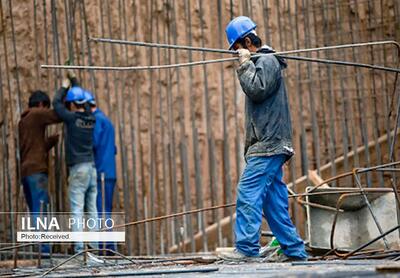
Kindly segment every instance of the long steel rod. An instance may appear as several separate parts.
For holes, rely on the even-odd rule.
[[[162,65],[142,66],[123,66],[119,67],[111,66],[96,66],[62,65],[41,65],[41,69],[66,69],[89,70],[107,70],[111,71],[138,70],[148,70],[167,69],[183,67],[203,65],[216,63],[227,62],[232,62],[237,60],[237,57],[233,57],[231,58],[215,59],[199,61],[183,63],[175,64]],[[385,71],[391,72],[400,73],[400,69],[375,65],[351,62],[332,60],[311,58],[296,56],[279,55],[280,57],[288,59],[298,60],[310,62],[314,62],[328,64],[332,64],[346,66],[353,66]],[[257,54],[252,57],[259,57],[263,55],[278,55],[276,54]]]
[[[219,49],[215,48],[199,47],[189,46],[175,45],[159,43],[151,43],[135,41],[119,40],[115,39],[99,38],[89,38],[90,41],[105,43],[124,44],[130,45],[150,47],[163,48],[167,48],[183,50],[199,51],[230,54],[237,54],[238,52],[233,50]],[[358,47],[380,45],[389,44],[393,44],[400,49],[400,44],[395,41],[391,41],[379,41],[358,43],[346,44],[331,46],[311,48],[300,49],[284,51],[277,52],[269,55],[291,54],[318,51],[338,49]]]

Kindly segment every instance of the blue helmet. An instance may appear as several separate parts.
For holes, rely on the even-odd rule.
[[[96,105],[96,103],[94,95],[90,92],[86,90],[84,90],[84,94],[86,102],[87,102],[92,105]]]
[[[227,25],[225,30],[227,38],[229,44],[229,48],[230,50],[237,41],[239,39],[244,37],[257,27],[257,25],[249,18],[245,16],[240,16],[235,18]]]
[[[67,102],[74,102],[78,104],[82,104],[86,102],[86,100],[84,94],[84,90],[80,87],[71,87],[68,91],[65,100]]]

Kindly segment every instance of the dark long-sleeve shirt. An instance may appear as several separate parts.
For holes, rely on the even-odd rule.
[[[21,163],[21,178],[38,173],[48,173],[48,152],[58,141],[58,136],[52,136],[46,137],[45,133],[47,125],[55,124],[61,121],[54,110],[46,108],[34,108],[30,108],[24,111],[21,116],[21,119],[18,126],[19,130],[19,139]]]
[[[62,87],[57,92],[54,98],[53,103],[54,109],[65,124],[66,135],[65,139],[66,161],[68,166],[72,166],[80,163],[89,162],[94,162],[93,147],[93,133],[95,122],[95,117],[90,111],[82,112],[72,112],[67,109],[63,103],[63,99],[68,90]]]

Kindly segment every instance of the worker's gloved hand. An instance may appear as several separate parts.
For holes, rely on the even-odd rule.
[[[66,89],[67,89],[71,86],[71,82],[69,78],[64,78],[66,79],[63,79],[62,83],[62,87]]]
[[[67,72],[67,77],[70,79],[76,78],[75,72],[71,69],[68,69]]]
[[[250,51],[246,49],[241,48],[237,50],[239,55],[239,62],[241,66],[244,62],[251,60],[250,59],[251,55]]]
[[[72,69],[68,69],[67,72],[67,76],[71,83],[71,87],[75,87],[79,86],[79,83],[74,71]]]

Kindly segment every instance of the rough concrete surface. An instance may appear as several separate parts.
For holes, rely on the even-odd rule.
[[[111,277],[116,276],[133,277],[175,277],[219,277],[223,278],[234,277],[327,277],[331,278],[336,277],[400,277],[400,263],[387,260],[352,260],[350,261],[336,260],[334,261],[318,261],[283,263],[231,263],[221,262],[205,265],[198,264],[194,265],[152,266],[149,266],[138,269],[137,267],[118,266],[98,268],[82,268],[71,273],[71,267],[67,270],[60,269],[51,273],[45,277],[85,277],[89,276],[100,277]],[[32,269],[25,269],[23,270],[17,270],[15,274],[31,274]],[[43,272],[35,268],[36,276]],[[376,271],[383,266],[386,266],[386,270]]]

